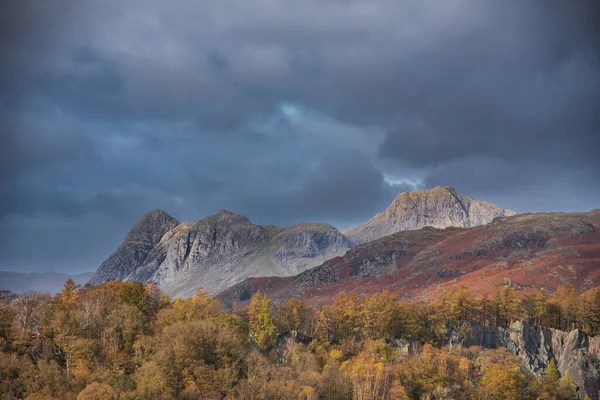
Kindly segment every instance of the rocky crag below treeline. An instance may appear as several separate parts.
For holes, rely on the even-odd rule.
[[[489,349],[507,348],[511,353],[518,356],[522,359],[524,368],[534,374],[539,375],[545,374],[550,361],[554,359],[561,377],[568,372],[575,387],[577,399],[583,400],[587,396],[592,400],[600,400],[600,336],[591,336],[580,330],[576,329],[568,332],[550,328],[543,328],[530,326],[526,323],[517,320],[507,328],[489,328],[480,324],[472,324],[469,333],[461,335],[455,330],[450,330],[441,346],[461,346],[466,347],[479,346]],[[286,344],[290,341],[307,345],[313,340],[309,337],[293,331],[278,336],[274,349],[276,353],[278,362],[285,364],[285,352]],[[417,353],[422,351],[422,344],[416,340],[395,339],[388,342],[394,347],[409,353]]]
[[[535,374],[544,374],[551,360],[554,359],[560,373],[562,377],[568,372],[573,382],[577,387],[577,395],[579,399],[584,399],[586,395],[593,400],[600,400],[600,337],[590,336],[578,329],[567,332],[549,328],[532,327],[525,323],[517,321],[507,328],[490,328],[476,324],[472,325],[470,334],[460,337],[457,332],[450,332],[446,345],[461,345],[466,347],[477,346],[493,349],[503,347],[507,348],[511,353],[521,357],[525,368]]]
[[[534,327],[520,321],[512,323],[509,328],[490,328],[480,324],[472,324],[468,333],[459,334],[457,330],[450,329],[445,340],[438,344],[442,346],[461,346],[466,347],[479,346],[489,349],[507,348],[512,354],[519,356],[522,360],[524,368],[534,374],[541,375],[545,374],[551,359],[555,362],[562,378],[568,372],[573,383],[576,387],[576,398],[582,400],[587,396],[592,400],[600,400],[600,336],[591,336],[578,329],[568,332],[550,328]],[[311,342],[312,338],[293,331],[278,336],[274,348],[278,363],[285,364],[285,352],[286,344],[290,341],[307,345]],[[388,342],[394,347],[412,354],[422,351],[423,345],[417,340],[395,339]]]

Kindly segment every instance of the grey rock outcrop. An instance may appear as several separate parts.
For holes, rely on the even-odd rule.
[[[508,328],[490,329],[480,325],[473,325],[470,337],[460,340],[456,337],[450,338],[450,343],[459,343],[465,346],[477,345],[488,348],[506,347],[510,352],[521,357],[525,368],[536,374],[544,374],[550,361],[554,359],[562,377],[568,371],[573,382],[578,388],[577,395],[581,400],[587,395],[593,400],[600,400],[600,337],[591,337],[578,329],[568,332],[547,328],[531,327],[521,322],[515,322]]]
[[[290,331],[278,335],[275,340],[275,345],[263,353],[268,354],[274,350],[275,362],[280,366],[287,365],[293,355],[294,345],[299,344],[306,346],[310,344],[313,339],[296,331]],[[255,336],[250,336],[251,343],[253,347],[259,349]]]
[[[487,224],[497,217],[516,215],[514,211],[502,209],[491,203],[458,194],[453,188],[445,186],[439,186],[434,189],[400,193],[385,211],[378,214],[370,220],[354,228],[341,232],[355,243],[362,243],[370,241],[401,231],[419,229],[426,226],[431,226],[436,228],[457,227],[472,227]]]
[[[122,280],[132,273],[145,261],[149,254],[159,242],[166,233],[178,225],[178,221],[162,210],[152,210],[144,215],[140,220],[129,232],[124,240],[116,251],[106,260],[102,263],[95,273],[90,282],[95,284],[117,278]]]
[[[149,224],[146,216],[134,227],[118,250],[101,265],[92,282],[97,283],[116,278],[133,281],[155,282],[170,295],[184,297],[193,295],[197,286],[202,286],[211,293],[216,293],[249,277],[256,276],[290,276],[320,264],[330,258],[342,255],[351,247],[350,241],[331,225],[317,223],[299,224],[286,228],[256,225],[244,216],[223,210],[196,222],[177,223],[165,218],[161,223]]]

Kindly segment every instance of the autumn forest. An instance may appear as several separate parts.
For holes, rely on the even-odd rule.
[[[513,399],[574,399],[576,389],[568,373],[561,376],[553,359],[544,374],[534,375],[522,367],[520,359],[504,348],[488,349],[478,346],[461,346],[462,339],[469,337],[475,327],[505,329],[515,321],[563,330],[579,329],[592,335],[600,332],[600,288],[583,293],[562,288],[551,294],[544,291],[522,296],[510,287],[502,287],[491,297],[472,297],[466,288],[445,293],[434,301],[423,303],[405,303],[388,291],[364,298],[341,293],[327,306],[317,310],[296,298],[276,305],[266,294],[256,293],[247,304],[227,311],[219,301],[200,288],[192,298],[171,300],[154,285],[114,280],[100,285],[79,287],[69,278],[61,292],[54,296],[31,291],[19,296],[3,292],[0,307],[0,394],[3,399],[213,399]]]

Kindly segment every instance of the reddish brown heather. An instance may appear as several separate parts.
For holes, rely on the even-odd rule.
[[[399,232],[355,247],[343,256],[332,259],[319,266],[292,277],[279,278],[275,277],[250,278],[221,293],[219,297],[225,303],[245,302],[256,291],[261,290],[277,301],[299,296],[307,302],[316,305],[327,303],[339,292],[344,291],[359,295],[365,295],[386,289],[397,293],[406,300],[422,300],[434,298],[439,292],[452,287],[467,285],[472,292],[489,295],[502,285],[510,285],[525,293],[545,288],[551,291],[560,286],[571,286],[583,291],[600,284],[600,209],[585,213],[537,213],[498,218],[488,225],[470,228],[453,228],[439,229],[428,227],[419,230]]]

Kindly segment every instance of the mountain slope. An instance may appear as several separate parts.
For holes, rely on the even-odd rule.
[[[71,275],[53,272],[26,273],[7,271],[0,271],[0,290],[9,290],[14,293],[18,294],[33,290],[41,292],[54,294],[62,290],[65,282],[70,276],[77,284],[84,285],[94,274],[89,272]]]
[[[363,295],[386,289],[396,292],[406,299],[431,298],[439,291],[454,286],[467,285],[473,292],[490,294],[503,285],[511,285],[523,291],[545,288],[552,290],[560,285],[573,286],[581,290],[600,285],[600,209],[587,213],[552,213],[526,214],[496,219],[488,225],[471,228],[453,228],[440,229],[429,227],[412,231],[403,231],[355,247],[343,256],[333,259],[293,277],[251,278],[223,292],[218,296],[227,304],[246,300],[257,290],[264,291],[277,300],[293,297],[300,297],[314,304],[326,303],[341,291]]]
[[[115,278],[145,282],[154,281],[171,296],[191,296],[198,284],[215,293],[251,276],[293,275],[319,264],[330,258],[342,255],[351,247],[350,241],[329,224],[300,224],[285,228],[253,224],[244,216],[221,210],[218,214],[212,215],[199,221],[176,224],[174,219],[161,217],[161,222],[156,224],[141,224],[152,231],[155,226],[163,235],[156,241],[157,234],[143,233],[138,229],[145,217],[134,227],[135,235],[130,232],[121,247],[102,264],[92,282],[96,283]],[[130,236],[147,239],[131,243]],[[119,265],[120,260],[124,262],[124,266]]]
[[[166,233],[170,230],[178,225],[178,221],[162,210],[154,210],[145,214],[135,226],[131,229],[122,243],[117,250],[104,261],[97,270],[90,282],[95,284],[117,278],[123,280],[145,261],[148,255]]]
[[[400,193],[385,211],[381,212],[367,222],[356,227],[341,232],[355,243],[362,243],[377,239],[387,235],[401,231],[419,229],[426,226],[431,226],[437,228],[444,228],[452,226],[465,228],[487,224],[497,217],[516,215],[513,211],[502,209],[493,204],[458,194],[453,188],[445,186],[439,186],[434,189]]]

